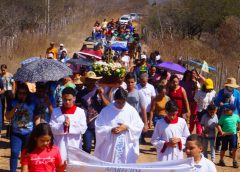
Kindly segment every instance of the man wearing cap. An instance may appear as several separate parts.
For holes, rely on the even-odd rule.
[[[86,76],[80,78],[80,81],[84,84],[85,88],[82,90],[78,91],[76,99],[76,105],[84,109],[86,113],[87,119],[87,123],[88,127],[84,135],[83,136],[83,150],[89,153],[91,152],[92,141],[95,136],[95,120],[102,109],[103,107],[109,103],[105,97],[104,92],[102,88],[98,88],[96,84],[98,80],[99,80],[103,77],[97,77],[95,73],[92,71],[86,72]]]
[[[53,59],[55,59],[56,60],[58,55],[58,51],[57,48],[54,47],[55,43],[53,42],[51,42],[50,45],[51,46],[47,48],[46,53],[46,58],[48,58],[49,53],[52,53],[53,55]]]
[[[135,72],[138,78],[139,78],[141,74],[146,73],[148,74],[149,72],[150,66],[147,62],[147,56],[145,55],[142,56],[141,54],[141,58],[139,66],[136,68]]]
[[[62,52],[62,51],[66,51],[67,52],[66,48],[64,48],[64,44],[61,43],[59,46],[58,51],[58,59],[60,59]]]

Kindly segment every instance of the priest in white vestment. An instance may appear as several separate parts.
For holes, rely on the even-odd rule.
[[[82,148],[82,134],[84,134],[87,128],[86,119],[85,113],[84,110],[74,105],[76,94],[75,90],[74,89],[70,87],[66,87],[62,92],[63,106],[54,109],[52,114],[51,117],[50,124],[54,137],[54,144],[58,146],[59,148],[62,159],[64,162],[67,158],[67,150],[68,146],[71,146],[77,148]]]
[[[127,97],[127,93],[124,89],[120,87],[116,92],[114,96],[114,102],[110,103],[107,107],[103,108],[96,120],[95,124],[96,142],[95,150],[94,155],[100,159],[104,161],[123,164],[128,163],[136,163],[139,153],[139,138],[141,134],[144,125],[138,113],[135,108],[130,105],[126,102]]]
[[[155,127],[154,132],[151,139],[151,143],[157,148],[157,157],[159,161],[165,161],[183,159],[183,151],[186,141],[186,139],[190,134],[187,124],[184,119],[177,116],[178,111],[178,107],[176,103],[173,101],[169,101],[166,105],[167,116],[164,118],[158,121]]]

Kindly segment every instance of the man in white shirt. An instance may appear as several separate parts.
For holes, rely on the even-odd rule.
[[[154,89],[153,85],[149,84],[148,81],[148,74],[146,73],[142,73],[140,76],[140,82],[141,83],[137,84],[137,88],[139,91],[144,97],[145,102],[145,106],[146,112],[149,118],[149,114],[151,107],[151,103],[156,95],[155,89]],[[144,134],[143,132],[140,139],[140,143],[144,144],[145,142],[144,138]]]
[[[193,134],[189,136],[186,141],[186,153],[187,157],[193,157],[194,161],[195,171],[198,172],[217,172],[216,168],[213,162],[205,158],[201,152],[203,151],[203,137],[199,135],[195,134]]]
[[[137,84],[137,89],[141,92],[143,93],[145,100],[146,108],[146,112],[149,113],[150,111],[151,106],[151,102],[156,95],[156,93],[153,85],[149,84],[148,81],[148,74],[146,73],[144,73],[140,75],[140,82],[141,83]]]

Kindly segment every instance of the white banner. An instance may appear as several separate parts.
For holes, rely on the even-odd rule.
[[[115,164],[102,161],[95,157],[89,154],[88,154],[81,150],[76,148],[69,147],[68,152],[68,160],[67,171],[70,172],[194,172],[194,170],[193,159],[189,158],[188,159],[171,161],[161,162],[144,163],[136,164]]]

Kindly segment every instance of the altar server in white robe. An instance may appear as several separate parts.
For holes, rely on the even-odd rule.
[[[54,144],[56,144],[59,148],[62,159],[64,162],[67,158],[67,147],[70,146],[77,148],[82,148],[82,134],[84,134],[87,128],[86,119],[85,113],[84,110],[74,105],[74,104],[76,97],[76,92],[73,88],[69,87],[67,87],[62,91],[62,95],[63,105],[62,107],[55,108],[52,113],[50,123],[51,127],[54,137]]]
[[[125,164],[126,163],[136,163],[139,153],[139,138],[141,134],[144,125],[137,111],[131,105],[126,102],[127,98],[127,93],[124,89],[120,87],[116,92],[114,96],[114,102],[110,103],[107,107],[103,108],[96,120],[95,124],[96,140],[96,145],[94,155],[100,159],[108,162]]]
[[[159,161],[163,161],[174,160],[183,159],[183,151],[186,141],[186,139],[190,134],[187,124],[184,119],[177,116],[178,111],[178,107],[175,101],[170,101],[166,103],[166,107],[167,115],[166,117],[158,121],[154,130],[154,132],[151,139],[151,143],[157,148],[157,157]]]

